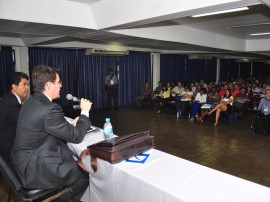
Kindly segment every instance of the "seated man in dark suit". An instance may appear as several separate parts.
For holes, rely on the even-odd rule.
[[[24,73],[20,72],[15,72],[10,76],[9,81],[9,91],[8,93],[4,95],[2,99],[0,99],[0,149],[2,153],[6,157],[4,158],[9,159],[11,151],[15,138],[17,121],[19,112],[21,108],[21,104],[23,100],[27,97],[28,91],[28,77],[29,76]]]
[[[89,183],[88,174],[83,173],[78,166],[72,155],[72,153],[67,146],[67,142],[77,143],[81,143],[91,123],[88,117],[92,104],[89,100],[81,99],[80,105],[81,109],[81,115],[73,120],[71,124],[64,117],[62,108],[52,100],[60,97],[60,90],[62,86],[57,69],[45,65],[41,65],[34,68],[32,72],[32,80],[35,93],[25,102],[19,114],[15,142],[11,154],[11,160],[15,169],[25,188],[44,189],[48,189],[70,185],[73,191],[76,201],[79,201]],[[61,201],[70,201],[72,197],[68,194],[61,196]]]

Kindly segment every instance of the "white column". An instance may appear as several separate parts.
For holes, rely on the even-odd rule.
[[[13,48],[15,52],[15,71],[19,72],[23,72],[27,74],[29,77],[29,60],[28,47],[13,47]],[[29,83],[28,98],[30,94],[30,85]],[[30,81],[30,78],[29,79]]]
[[[239,61],[238,65],[239,63],[238,68],[238,78],[240,78],[241,71],[240,70],[241,63]]]
[[[252,61],[251,63],[250,76],[253,76],[253,65],[254,65]]]
[[[18,71],[26,73],[28,76],[29,74],[29,62],[28,47],[13,47],[13,48],[15,52],[15,70]]]
[[[157,86],[157,84],[160,79],[160,54],[158,53],[153,53],[151,54],[152,58],[152,66],[153,78],[152,89],[155,89]]]
[[[220,58],[217,58],[216,65],[216,84],[220,79]]]

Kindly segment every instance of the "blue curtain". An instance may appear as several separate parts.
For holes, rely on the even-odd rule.
[[[172,54],[162,54],[160,57],[160,80],[164,83],[174,81],[172,82],[176,82],[180,81],[183,82],[187,80],[186,77],[186,61],[187,57],[186,55]]]
[[[78,51],[70,49],[48,48],[29,48],[29,73],[31,76],[32,69],[36,66],[42,64],[48,65],[56,68],[60,69],[60,78],[62,81],[61,95],[61,99],[58,99],[56,102],[64,106],[68,106],[69,102],[65,98],[67,93],[71,93],[77,96],[78,92],[78,81],[79,77],[78,74],[77,59]],[[33,93],[32,83],[31,89]]]
[[[150,53],[146,53],[130,51],[128,56],[111,56],[93,55],[85,56],[84,51],[80,51],[79,58],[79,74],[80,79],[79,84],[80,88],[79,95],[84,96],[92,100],[95,108],[101,108],[105,106],[105,95],[106,93],[104,89],[105,83],[105,77],[107,74],[109,68],[113,68],[118,76],[119,77],[118,100],[120,106],[129,106],[134,104],[134,98],[139,91],[143,88],[145,82],[152,83],[151,68],[151,57]]]
[[[76,96],[90,99],[93,103],[93,108],[102,108],[105,104],[105,92],[104,87],[105,77],[109,68],[115,69],[115,73],[119,76],[119,106],[128,106],[133,104],[135,95],[139,92],[144,85],[145,82],[152,82],[151,67],[151,57],[150,53],[146,53],[130,51],[129,55],[123,56],[86,55],[84,49],[77,50],[71,49],[47,48],[29,48],[29,65],[30,75],[33,68],[34,67],[39,64],[44,64],[55,67],[60,69],[60,75],[63,85],[61,91],[61,98],[57,102],[63,106],[67,106],[71,104],[65,98],[67,93],[70,93]],[[119,72],[117,71],[117,67],[119,67]]]
[[[212,81],[216,81],[216,58],[212,58],[214,59],[209,60],[211,59],[206,60],[206,68],[205,72],[204,81],[208,82]]]
[[[239,63],[236,63],[235,60],[231,59],[221,59],[220,62],[220,80],[224,81],[226,80],[230,80],[234,78],[238,78],[238,71]]]
[[[127,56],[121,57],[119,61],[119,76],[120,76],[119,80],[120,84],[119,89],[119,94],[120,96],[119,101],[120,105],[130,106],[131,105],[135,103],[134,99],[138,92],[140,92],[144,86],[146,82],[152,83],[151,60],[151,55],[150,53],[133,51]]]
[[[9,47],[1,46],[0,55],[0,93],[0,97],[1,97],[8,92],[9,88],[8,84],[8,80],[10,75],[15,72],[15,70],[12,53],[12,47]]]
[[[253,77],[259,78],[262,77],[262,78],[267,75],[270,75],[270,64],[266,64],[262,62],[254,62],[253,65]]]
[[[216,59],[207,60],[205,59],[198,59],[190,60],[187,55],[171,54],[162,54],[160,58],[160,75],[161,81],[165,82],[172,81],[176,81],[174,82],[180,81],[185,82],[187,85],[191,80],[195,79],[197,81],[202,80],[202,79],[207,82],[212,81],[214,81],[216,76]]]
[[[243,62],[241,63],[240,64],[240,78],[245,78],[250,77],[251,67],[251,63],[249,62],[245,63]]]

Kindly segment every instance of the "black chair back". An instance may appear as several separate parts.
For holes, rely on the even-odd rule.
[[[7,182],[10,186],[11,188],[8,197],[8,202],[11,200],[11,193],[12,189],[13,191],[20,200],[21,201],[28,202],[43,198],[44,200],[45,201],[51,201],[55,199],[68,192],[72,192],[71,193],[73,199],[73,195],[72,190],[69,186],[46,190],[32,189],[27,189],[23,187],[21,182],[9,159],[0,151],[0,172],[2,176]],[[45,197],[49,195],[49,198]]]

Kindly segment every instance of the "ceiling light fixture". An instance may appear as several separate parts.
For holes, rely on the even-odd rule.
[[[191,16],[191,17],[195,18],[198,17],[202,17],[207,16],[220,14],[227,13],[236,12],[250,9],[247,7],[241,7],[239,8],[231,9],[219,11],[212,12],[200,14]]]
[[[258,33],[250,34],[251,36],[255,36],[266,35],[270,35],[270,32],[265,32],[267,33]]]

